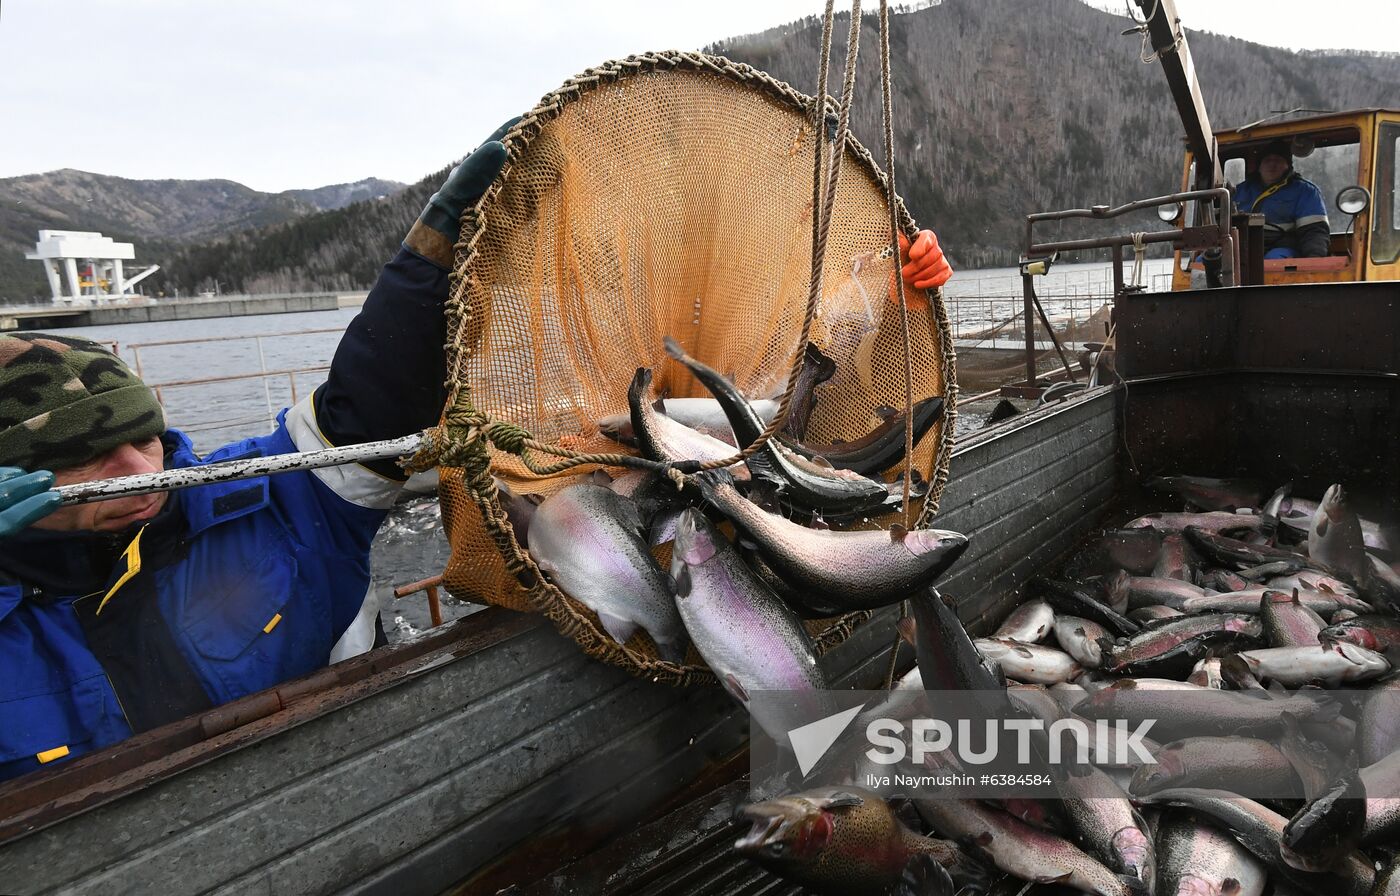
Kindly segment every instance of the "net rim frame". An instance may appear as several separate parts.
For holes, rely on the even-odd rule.
[[[469,272],[481,237],[486,233],[491,207],[509,179],[510,170],[547,123],[560,116],[567,106],[597,89],[648,73],[674,71],[715,75],[761,91],[810,122],[815,99],[759,69],[713,54],[671,50],[636,54],[587,69],[545,96],[500,139],[508,152],[503,168],[479,200],[463,210],[444,312],[448,337],[445,347],[448,395],[443,414],[471,403],[471,387],[460,374],[472,351],[463,341],[471,322],[469,297],[476,282]],[[708,666],[677,663],[644,655],[606,635],[588,610],[549,581],[515,539],[491,479],[489,457],[483,449],[484,463],[462,468],[462,486],[477,506],[486,530],[530,607],[550,620],[561,634],[571,638],[592,656],[658,682],[682,685],[719,681]],[[935,516],[949,476],[957,412],[956,352],[941,288],[924,290],[940,356],[945,410],[933,456],[930,481],[915,527],[926,528]],[[888,203],[892,194],[894,213],[905,236],[912,239],[918,229],[901,196],[891,193],[887,174],[852,133],[845,134],[844,158],[873,180]],[[876,610],[859,610],[831,618],[829,625],[811,637],[818,656],[846,640],[860,625],[874,617]],[[836,114],[837,100],[825,96],[824,116]]]

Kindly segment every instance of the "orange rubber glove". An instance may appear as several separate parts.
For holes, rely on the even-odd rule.
[[[951,278],[953,271],[939,246],[936,235],[930,230],[921,230],[916,235],[912,246],[902,232],[898,236],[901,253],[902,272],[906,285],[919,289],[937,288],[943,285]]]

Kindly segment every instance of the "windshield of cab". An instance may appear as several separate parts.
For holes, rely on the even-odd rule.
[[[1297,136],[1293,138],[1294,153],[1293,166],[1296,173],[1317,185],[1326,205],[1331,231],[1335,233],[1347,233],[1350,217],[1336,208],[1336,195],[1346,187],[1358,184],[1360,159],[1359,132],[1354,129],[1343,129],[1318,135]],[[1240,183],[1255,170],[1257,153],[1271,141],[1252,141],[1244,143],[1221,146],[1223,171],[1227,182],[1232,186]]]

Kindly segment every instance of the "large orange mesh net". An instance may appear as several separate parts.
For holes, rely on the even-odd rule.
[[[591,70],[543,99],[505,138],[510,157],[500,178],[464,220],[449,308],[449,410],[465,408],[525,428],[536,440],[583,453],[627,451],[598,432],[598,419],[627,411],[627,388],[639,365],[655,369],[655,392],[681,398],[708,394],[662,348],[663,336],[674,336],[690,354],[729,375],[750,398],[781,395],[806,313],[812,257],[814,135],[810,99],[753,69],[701,54],[668,53],[633,57]],[[886,187],[869,154],[852,139],[847,142],[823,266],[824,284],[810,338],[836,365],[836,374],[820,387],[807,432],[808,442],[850,441],[878,425],[877,407],[905,407],[904,334],[891,288],[894,271]],[[661,679],[681,682],[705,673],[699,664],[679,666],[660,661],[643,634],[624,647],[609,640],[587,609],[552,587],[515,542],[494,493],[493,476],[520,494],[550,494],[590,467],[537,477],[512,454],[489,448],[489,464],[442,469],[440,497],[452,554],[443,578],[458,597],[545,614],[591,653]],[[911,463],[932,487],[915,511],[921,524],[931,516],[945,480],[956,400],[950,331],[939,294],[908,290],[914,400],[942,394],[949,408],[948,417],[917,444]],[[864,616],[813,624],[819,646],[841,640]],[[900,203],[897,210],[907,232],[914,226]]]

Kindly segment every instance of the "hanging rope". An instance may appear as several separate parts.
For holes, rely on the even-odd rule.
[[[882,102],[888,204],[890,216],[891,240],[895,267],[894,278],[900,312],[904,354],[905,416],[905,466],[902,495],[902,512],[905,528],[912,528],[910,517],[911,476],[913,452],[913,387],[912,350],[907,297],[900,264],[896,179],[889,37],[889,21],[888,0],[880,0],[880,35]]]
[[[1129,19],[1134,22],[1135,27],[1123,32],[1125,35],[1137,32],[1141,34],[1142,42],[1140,48],[1140,61],[1144,64],[1151,64],[1156,62],[1162,52],[1174,53],[1178,51],[1185,35],[1179,34],[1170,47],[1160,51],[1154,50],[1149,53],[1149,44],[1150,38],[1149,23],[1158,13],[1160,6],[1160,0],[1155,0],[1152,8],[1142,20],[1138,20],[1132,8],[1132,1],[1127,2],[1127,14]]]
[[[1131,237],[1134,249],[1134,264],[1131,279],[1131,286],[1139,290],[1144,286],[1143,281],[1146,249],[1144,242],[1144,232],[1132,232]]]
[[[902,499],[902,512],[905,528],[912,528],[910,517],[910,502],[913,455],[913,387],[912,350],[908,306],[900,262],[898,239],[900,230],[897,213],[897,200],[889,35],[890,31],[888,0],[880,0],[880,38],[883,124],[885,157],[887,176],[887,197],[890,216],[890,233],[895,269],[893,275],[900,309],[904,356],[905,411],[905,464]],[[886,676],[886,690],[893,689],[897,672],[902,638],[896,629]],[[901,603],[901,618],[910,614],[908,600]]]
[[[818,90],[813,103],[813,123],[816,152],[814,175],[814,212],[811,272],[806,310],[798,342],[790,366],[787,384],[774,417],[753,443],[731,457],[709,461],[700,465],[701,470],[719,469],[746,460],[764,448],[768,441],[786,425],[822,291],[824,260],[830,225],[849,128],[849,115],[854,93],[856,64],[859,45],[860,1],[853,0],[844,78],[832,155],[823,179],[823,157],[827,151],[824,142],[828,71],[831,35],[834,21],[834,0],[828,0],[824,16]]]

